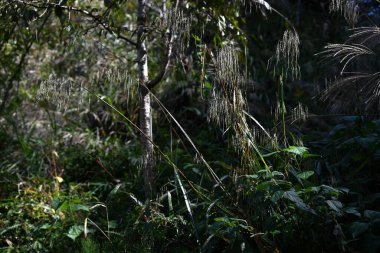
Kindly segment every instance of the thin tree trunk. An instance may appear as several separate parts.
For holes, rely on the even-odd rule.
[[[148,81],[148,68],[147,59],[146,36],[146,0],[138,0],[138,34],[137,32],[138,40],[138,62],[139,80],[140,94],[139,109],[140,127],[142,131],[141,135],[142,155],[142,164],[144,180],[144,189],[146,198],[152,198],[155,193],[155,181],[154,162],[153,145],[150,140],[152,140],[152,126],[151,121],[152,117],[151,110],[151,104],[149,92],[146,85]]]

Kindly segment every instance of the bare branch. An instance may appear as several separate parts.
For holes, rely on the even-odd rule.
[[[16,0],[13,2],[18,2],[23,4],[29,6],[39,9],[53,8],[60,8],[64,10],[71,11],[83,14],[88,17],[90,18],[103,28],[106,31],[113,35],[117,38],[121,39],[134,46],[137,46],[137,43],[129,38],[123,35],[118,32],[116,32],[104,21],[103,21],[101,17],[93,14],[89,11],[74,7],[70,6],[66,6],[55,3],[51,3],[49,2],[41,4],[30,2],[29,2],[22,0]]]
[[[173,32],[169,27],[169,31],[166,34],[166,40],[165,42],[167,45],[165,56],[165,60],[162,66],[163,66],[159,73],[152,79],[148,81],[146,85],[150,89],[154,88],[158,83],[162,80],[169,70],[170,65],[172,56],[173,54],[173,43],[174,39]],[[177,0],[174,9],[176,11],[178,7],[179,1]]]
[[[26,48],[21,57],[16,69],[12,75],[7,81],[7,86],[4,94],[0,104],[0,112],[2,112],[5,108],[7,100],[8,102],[9,97],[10,89],[11,91],[13,81],[17,78],[18,74],[22,71],[23,66],[31,48],[35,41],[33,38],[26,47]],[[36,34],[39,34],[45,25],[51,13],[49,12],[47,16],[46,15],[42,23],[37,29]]]
[[[163,78],[165,76],[169,69],[173,52],[173,36],[171,35],[166,36],[168,37],[166,41],[167,42],[167,46],[165,62],[164,61],[163,67],[159,73],[152,79],[147,82],[147,87],[150,89],[154,88]]]

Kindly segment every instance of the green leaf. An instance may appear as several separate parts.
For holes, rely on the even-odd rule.
[[[355,238],[360,235],[367,231],[369,229],[369,225],[368,223],[358,222],[353,222],[351,226],[350,227],[350,231],[353,237],[354,238]]]
[[[117,221],[113,220],[110,220],[108,223],[108,227],[112,229],[116,228],[118,224],[117,225]]]
[[[282,172],[276,171],[272,171],[270,174],[271,177],[273,178],[277,176],[284,178],[285,178],[285,176]]]
[[[59,205],[59,210],[64,211],[66,211],[70,206],[71,205],[67,202],[69,201],[65,201]]]
[[[371,210],[365,210],[364,213],[364,217],[368,218],[372,221],[375,220],[380,219],[380,212]]]
[[[276,191],[273,195],[271,199],[272,202],[275,203],[280,199],[283,197],[284,193],[284,191],[279,190],[281,191]]]
[[[336,200],[327,200],[326,202],[329,207],[333,210],[339,213],[340,213],[343,206],[341,202]]]
[[[284,152],[289,153],[290,153],[302,156],[306,153],[308,152],[306,147],[289,146],[288,148],[283,149]]]
[[[327,185],[322,185],[320,186],[322,190],[323,195],[324,194],[327,194],[333,196],[340,196],[338,195],[342,192],[337,189]]]
[[[202,176],[201,170],[199,168],[195,167],[193,167],[192,170],[194,173],[200,176]]]
[[[48,229],[52,226],[50,224],[46,223],[44,224],[39,228],[42,229]]]
[[[300,209],[304,211],[310,212],[311,213],[316,214],[314,210],[310,208],[307,204],[305,204],[303,200],[302,200],[294,189],[291,190],[287,191],[286,191],[283,196],[285,198],[291,201]]]
[[[310,177],[314,175],[314,171],[304,171],[306,172],[302,172],[296,175],[298,176],[298,177],[304,180],[306,180]]]
[[[89,212],[90,210],[90,208],[88,206],[80,204],[77,204],[73,205],[73,211],[76,211],[81,210]]]
[[[256,186],[256,190],[265,190],[269,188],[272,184],[272,182],[270,181],[265,181],[261,183]]]
[[[317,193],[319,192],[321,188],[318,186],[311,186],[313,187],[309,187],[304,190],[305,193]]]
[[[56,210],[56,208],[57,210],[60,204],[60,202],[59,198],[55,197],[54,197],[51,204],[52,208]]]
[[[195,40],[197,42],[201,42],[201,38],[196,35],[192,34],[192,36]]]
[[[281,151],[274,151],[276,152],[272,152],[265,154],[263,154],[262,157],[266,158],[274,155],[280,152]]]
[[[260,177],[258,175],[254,174],[252,175],[242,175],[245,177],[249,179],[257,179]]]
[[[361,217],[361,215],[359,211],[358,211],[356,207],[348,207],[344,209],[344,212],[348,214],[354,215],[358,217]]]
[[[292,190],[286,191],[283,196],[293,202],[301,205],[305,205],[303,201],[293,189]]]
[[[70,238],[75,241],[76,238],[82,234],[83,230],[83,226],[81,225],[76,225],[72,226],[69,230],[69,231],[66,235]]]

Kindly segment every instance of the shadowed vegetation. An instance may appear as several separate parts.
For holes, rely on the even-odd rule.
[[[380,2],[375,0],[276,0],[208,1],[188,0],[94,0],[88,1],[0,0],[0,252],[7,252],[286,252],[378,252],[380,248],[380,178],[378,165],[380,161],[380,79],[378,59],[380,38]]]

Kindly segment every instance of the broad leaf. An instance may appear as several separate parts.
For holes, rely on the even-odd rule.
[[[310,208],[307,204],[305,204],[303,200],[298,196],[297,192],[293,189],[292,190],[286,191],[283,196],[285,198],[290,200],[290,201],[294,202],[297,207],[302,210],[305,211],[315,214],[316,214],[314,210]]]
[[[341,202],[336,200],[327,200],[326,202],[329,207],[333,210],[339,213],[340,213],[343,206]]]
[[[76,225],[72,226],[69,230],[69,231],[66,235],[73,240],[74,240],[79,236],[82,234],[83,230],[83,226],[81,225]]]
[[[302,172],[296,175],[298,176],[298,177],[304,180],[306,180],[312,176],[314,175],[314,171],[304,171],[306,172]]]
[[[302,156],[306,153],[308,152],[306,147],[289,146],[288,148],[283,149],[284,152],[289,153],[290,153]]]
[[[364,213],[364,217],[369,218],[371,221],[378,220],[380,219],[380,212],[371,210],[365,210]]]
[[[351,226],[350,227],[350,231],[353,237],[354,238],[355,238],[360,235],[367,231],[369,229],[369,225],[368,223],[360,222],[353,222]]]

